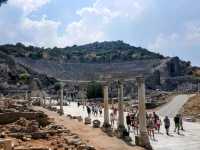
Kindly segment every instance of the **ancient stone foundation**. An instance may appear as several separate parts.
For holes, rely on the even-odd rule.
[[[37,120],[41,126],[44,126],[50,123],[48,119],[47,115],[43,114],[45,113],[39,112],[9,112],[7,113],[0,113],[0,124],[7,124],[15,122],[21,118],[24,118],[28,120]]]

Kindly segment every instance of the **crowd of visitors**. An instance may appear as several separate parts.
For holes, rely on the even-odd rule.
[[[161,127],[164,122],[165,131],[166,129],[166,133],[169,137],[170,124],[170,120],[167,115],[165,117],[163,121],[163,123],[159,115],[154,112],[152,113],[146,113],[146,123],[148,135],[153,139],[155,139],[155,132],[156,130],[158,134],[161,133],[160,130]],[[139,120],[138,116],[138,112],[134,113],[127,113],[126,119],[127,129],[130,133],[132,126],[133,133],[134,131],[137,135],[138,134]],[[174,126],[175,124],[174,132],[178,134],[180,134],[180,130],[184,130],[183,127],[183,123],[182,116],[181,114],[177,114],[174,118]]]
[[[163,125],[166,131],[166,133],[169,137],[170,134],[169,134],[171,123],[169,117],[167,116],[164,117],[163,122],[161,119],[159,115],[154,112],[152,113],[146,113],[146,120],[147,132],[150,138],[155,139],[155,132],[159,134],[161,133],[160,130],[161,126]],[[126,119],[127,130],[129,133],[132,132],[137,135],[139,134],[139,114],[137,109],[133,110],[135,111],[129,111],[127,114],[125,119]],[[102,116],[103,108],[100,104],[92,103],[88,103],[86,106],[88,117],[91,117],[91,113],[94,117]],[[177,114],[173,119],[175,127],[174,130],[175,133],[180,134],[180,130],[184,130],[183,127],[182,115],[181,114]],[[110,121],[111,127],[115,128],[114,127],[115,123],[117,123],[118,108],[113,107],[110,114]],[[78,103],[78,107],[82,104]]]

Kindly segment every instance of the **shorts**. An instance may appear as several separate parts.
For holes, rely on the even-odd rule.
[[[178,123],[176,123],[175,126],[176,128],[180,128],[180,124]]]

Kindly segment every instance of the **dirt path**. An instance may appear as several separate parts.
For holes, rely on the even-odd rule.
[[[117,137],[110,137],[108,136],[99,129],[95,129],[83,124],[84,123],[79,122],[75,120],[71,120],[67,118],[64,116],[59,116],[57,113],[53,112],[50,111],[40,107],[34,107],[35,110],[40,110],[52,118],[54,118],[56,123],[60,125],[63,125],[68,129],[72,131],[70,132],[77,133],[83,140],[92,145],[98,150],[143,150],[145,149],[135,146],[130,146],[121,140],[116,138]]]

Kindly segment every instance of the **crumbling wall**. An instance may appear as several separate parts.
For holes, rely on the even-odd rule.
[[[7,124],[15,122],[21,118],[24,118],[28,120],[37,120],[41,126],[45,126],[49,124],[50,123],[48,117],[48,116],[41,112],[9,112],[5,113],[0,113],[0,124]]]

